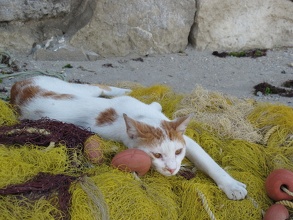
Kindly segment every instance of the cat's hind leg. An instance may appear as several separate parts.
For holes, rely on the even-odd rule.
[[[114,96],[120,96],[129,94],[132,91],[129,89],[120,88],[116,87],[108,86],[97,84],[96,84],[93,86],[98,86],[102,91],[102,92],[101,96],[105,96],[109,97]]]
[[[75,85],[71,85],[80,92],[80,95],[82,92],[83,95],[95,97],[112,97],[126,95],[130,93],[131,91],[130,89],[126,89],[115,87],[97,84],[73,84]]]
[[[149,104],[150,106],[159,111],[162,112],[162,108],[161,104],[160,104],[157,102],[151,102],[153,103]]]

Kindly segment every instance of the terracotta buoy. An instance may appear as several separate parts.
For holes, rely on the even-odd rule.
[[[289,219],[289,212],[287,208],[283,205],[279,204],[275,204],[271,206],[270,206],[268,210],[266,212],[264,216],[263,220],[285,220]]]
[[[139,176],[143,176],[144,175],[148,172],[150,168],[152,163],[151,159],[149,155],[143,151],[138,149],[129,149],[122,151],[115,155],[115,156],[112,160],[111,165],[123,171],[130,172],[136,172]]]
[[[267,178],[265,184],[266,191],[269,197],[275,201],[288,200],[292,200],[293,196],[288,195],[288,194],[281,189],[281,187],[285,187],[286,188],[291,192],[293,192],[293,172],[290,171],[285,169],[275,169]]]
[[[100,141],[99,137],[95,135],[91,135],[91,136],[87,138],[84,144],[84,152],[89,161],[90,161],[95,164],[101,164],[103,161],[103,152],[100,145]]]

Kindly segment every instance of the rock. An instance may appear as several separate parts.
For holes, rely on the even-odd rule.
[[[0,21],[4,22],[16,20],[20,20],[25,21],[33,19],[39,19],[45,17],[47,18],[54,17],[66,14],[70,12],[70,0],[48,0],[44,1],[26,0],[0,0]]]
[[[28,30],[22,23],[17,23],[13,25],[8,25],[8,24],[0,26],[0,40],[1,38],[0,45],[0,49],[8,51],[14,51],[17,53],[23,53],[28,52],[34,42],[34,37],[33,32]]]
[[[94,61],[98,59],[99,57],[96,53],[87,51],[84,51],[80,49],[72,48],[63,48],[59,49],[56,51],[43,49],[41,48],[36,51],[33,56],[35,60],[48,61]]]
[[[88,50],[92,50],[97,53],[105,57],[112,56],[125,56],[130,54],[143,55],[157,53],[168,53],[181,51],[185,49],[188,43],[188,37],[191,25],[193,24],[195,12],[195,0],[184,0],[180,1],[166,0],[157,1],[153,0],[122,0],[118,2],[114,2],[105,0],[99,0],[97,4],[92,20],[84,27],[73,36],[70,42],[74,47],[83,47]]]
[[[245,1],[239,0],[211,0],[207,1],[203,0],[198,0],[198,10],[195,22],[190,35],[190,39],[193,45],[200,50],[218,50],[233,51],[257,48],[270,48],[286,46],[293,46],[293,21],[292,17],[293,13],[293,2],[288,0],[249,0]]]
[[[10,1],[6,0],[0,0],[0,36],[1,40],[0,44],[0,48],[7,50],[20,52],[28,54],[33,49],[33,45],[40,44],[45,41],[47,41],[53,37],[60,37],[65,36],[66,40],[67,40],[81,28],[89,22],[93,14],[93,8],[95,8],[96,0],[86,0],[82,1],[76,0],[57,0],[39,1],[17,0]]]
[[[181,1],[163,0],[158,2],[153,0],[123,0],[116,3],[104,0],[99,1],[95,0],[87,0],[83,1],[73,0],[62,1],[58,0],[28,2],[27,0],[14,0],[12,5],[11,1],[4,0],[0,0],[1,12],[1,19],[6,22],[0,25],[0,37],[2,40],[0,47],[4,47],[11,50],[24,51],[28,54],[36,44],[41,45],[43,41],[47,41],[54,37],[59,37],[64,36],[67,43],[69,42],[78,50],[92,51],[103,56],[124,56],[129,54],[142,55],[157,53],[167,53],[183,51],[187,47],[190,28],[194,21],[195,9],[195,0],[185,0]],[[37,57],[48,57],[42,49]],[[52,54],[51,50],[46,54]],[[62,54],[66,51],[62,50]]]
[[[140,56],[152,54],[175,53],[184,51],[188,43],[192,43],[198,50],[233,51],[244,51],[252,49],[287,47],[293,46],[293,0],[248,0],[244,1],[238,0],[183,0],[179,1],[169,0],[121,0],[117,2],[102,0],[50,0],[46,1],[26,0],[0,0],[0,48],[12,52],[29,54],[31,52],[35,52],[34,58],[39,59],[95,59],[99,57],[122,56]],[[64,44],[61,48],[58,39],[64,38]]]
[[[263,96],[263,93],[259,91],[256,93],[256,96],[261,97]]]
[[[75,48],[69,45],[68,44],[66,39],[63,35],[62,37],[53,37],[48,40],[43,42],[39,44],[35,44],[31,51],[31,53],[33,56],[35,60],[39,60],[58,61],[94,61],[98,59],[98,54],[94,53],[95,52],[87,51],[83,50],[83,48]]]

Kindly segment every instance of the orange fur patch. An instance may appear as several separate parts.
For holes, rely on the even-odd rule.
[[[18,100],[22,100],[22,98],[26,98],[24,94],[23,93],[22,89],[27,86],[31,84],[32,82],[32,80],[22,80],[24,81],[17,82],[12,86],[10,94],[10,103],[14,105],[18,105],[22,103],[17,103]],[[22,97],[23,96],[25,97]]]
[[[160,145],[164,139],[164,134],[162,130],[163,129],[152,127],[154,126],[147,125],[147,124],[135,121],[134,122],[135,126],[137,130],[139,138],[140,138],[140,145],[148,146],[150,147],[158,145]]]
[[[112,108],[110,108],[100,113],[96,119],[96,124],[98,125],[111,124],[116,121],[117,117],[118,119],[118,115],[117,112]]]
[[[91,84],[98,87],[99,87],[99,88],[107,91],[111,91],[111,88],[109,86],[100,84]]]
[[[60,94],[53,92],[49,91],[45,91],[40,94],[40,95],[44,97],[49,97],[56,100],[60,100],[73,99],[74,97],[74,95],[68,94]]]
[[[175,140],[180,141],[180,142],[185,143],[184,139],[182,134],[175,129],[182,123],[181,121],[173,122],[163,121],[161,124],[161,125],[164,129],[165,130],[167,135],[169,139],[173,141]]]
[[[137,135],[140,141],[139,145],[147,146],[151,147],[160,145],[164,140],[169,138],[172,141],[179,141],[185,144],[185,142],[181,132],[176,131],[177,127],[182,123],[181,119],[173,122],[163,121],[161,123],[161,127],[157,128],[144,123],[132,119],[128,117],[127,119],[135,128],[137,132]]]
[[[11,103],[17,105],[22,105],[26,103],[38,93],[40,92],[40,88],[35,86],[30,85],[23,88],[19,91],[13,96],[12,97],[14,98],[11,98]]]
[[[22,80],[24,81],[17,82],[12,86],[11,91],[11,101],[10,99],[11,104],[18,106],[23,105],[29,101],[34,97],[37,95],[45,97],[47,97],[58,100],[59,99],[70,99],[74,98],[74,96],[69,94],[60,94],[50,91],[43,90],[38,86],[34,85],[33,81],[31,80]]]

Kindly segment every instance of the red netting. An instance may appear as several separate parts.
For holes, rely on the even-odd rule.
[[[61,174],[54,175],[52,174],[40,173],[31,180],[25,183],[16,185],[12,185],[0,190],[0,195],[19,194],[23,194],[31,198],[30,194],[33,193],[34,197],[38,197],[36,195],[44,196],[52,193],[53,192],[58,192],[58,201],[60,209],[64,213],[63,219],[69,219],[69,209],[71,197],[69,190],[70,184],[78,178]]]
[[[47,147],[52,142],[65,144],[67,148],[74,148],[80,150],[82,150],[85,140],[94,133],[88,130],[76,126],[72,124],[65,123],[47,118],[34,121],[32,120],[23,120],[18,124],[11,126],[4,126],[0,127],[0,143],[6,146],[24,145],[28,143],[35,145]],[[69,219],[69,208],[71,197],[69,191],[70,184],[78,178],[61,174],[56,175],[50,174],[40,173],[31,180],[22,184],[8,186],[3,189],[0,189],[0,195],[17,194],[21,194],[33,200],[38,199],[43,196],[48,197],[54,192],[58,192],[58,201],[60,209],[64,214],[63,219]]]
[[[22,120],[20,123],[13,126],[4,126],[0,127],[0,143],[7,145],[13,145],[18,144],[23,145],[29,143],[36,145],[43,146],[48,146],[52,142],[61,142],[65,144],[68,148],[82,147],[84,142],[89,136],[95,134],[88,130],[75,126],[75,125],[45,118],[42,119],[33,121],[34,120]]]

